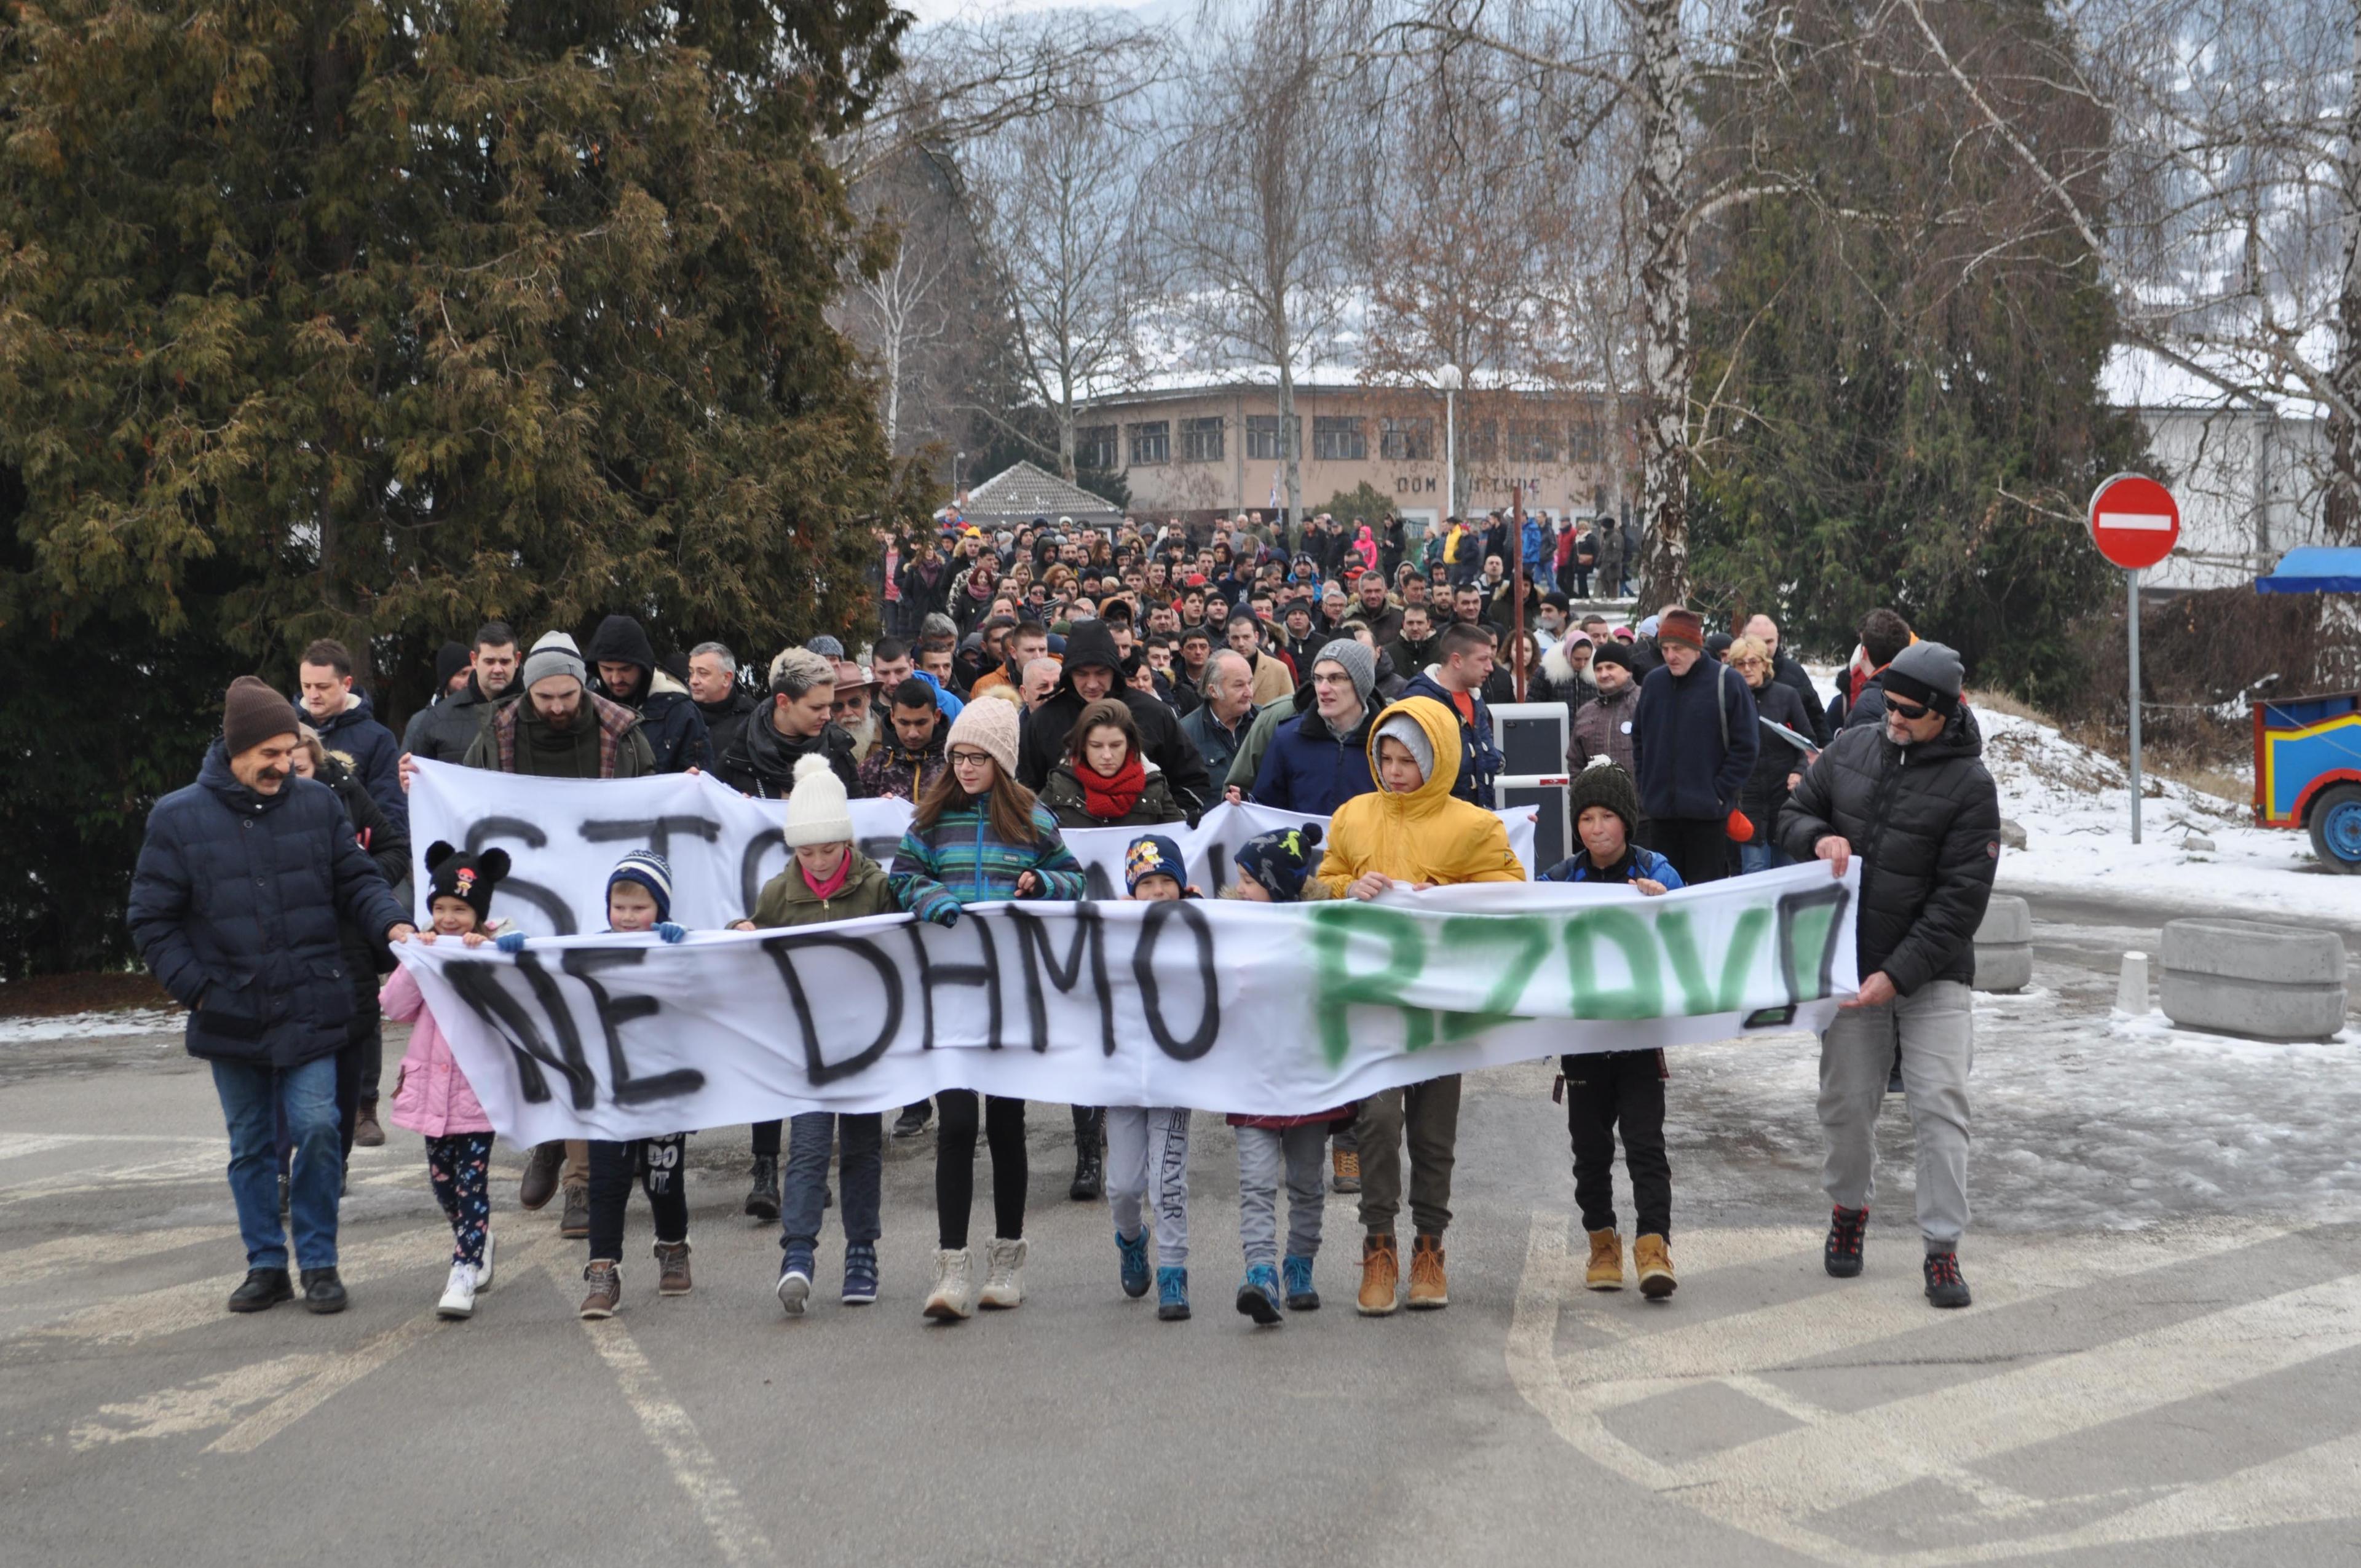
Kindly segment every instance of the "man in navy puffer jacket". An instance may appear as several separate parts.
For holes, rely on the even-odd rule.
[[[1311,661],[1312,710],[1283,721],[1274,732],[1256,775],[1255,804],[1310,814],[1331,815],[1345,799],[1375,790],[1367,753],[1377,663],[1375,652],[1354,639],[1341,637],[1323,645]]]
[[[185,1041],[189,1054],[210,1061],[231,1140],[230,1179],[250,1270],[229,1301],[231,1311],[257,1311],[293,1296],[277,1201],[274,1108],[283,1112],[294,1149],[290,1216],[308,1308],[335,1312],[346,1303],[336,1268],[337,1209],[342,1176],[334,1054],[345,1045],[356,1002],[339,938],[339,916],[377,938],[406,939],[412,928],[328,785],[290,775],[299,727],[291,704],[250,675],[235,681],[226,694],[223,736],[208,752],[196,783],[167,795],[150,813],[126,913],[136,946],[159,981],[190,1011]]]

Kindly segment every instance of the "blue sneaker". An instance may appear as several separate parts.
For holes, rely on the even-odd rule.
[[[845,1259],[841,1300],[846,1305],[873,1304],[878,1294],[878,1268],[874,1244],[849,1244]]]
[[[1286,1307],[1291,1311],[1317,1310],[1322,1303],[1313,1284],[1313,1257],[1291,1255],[1282,1259]]]
[[[1276,1273],[1268,1264],[1257,1264],[1247,1269],[1238,1288],[1235,1299],[1237,1311],[1253,1318],[1258,1325],[1268,1326],[1279,1324],[1282,1321],[1279,1299],[1279,1282]]]
[[[815,1266],[813,1250],[808,1245],[796,1245],[787,1247],[774,1294],[788,1316],[803,1316],[811,1288]]]
[[[1187,1294],[1187,1271],[1185,1267],[1159,1266],[1155,1270],[1159,1299],[1158,1314],[1161,1321],[1184,1321],[1191,1317]]]
[[[1148,1291],[1151,1283],[1148,1253],[1148,1232],[1144,1224],[1138,1235],[1126,1240],[1118,1229],[1115,1238],[1119,1253],[1121,1287],[1126,1296],[1133,1299],[1143,1297]]]

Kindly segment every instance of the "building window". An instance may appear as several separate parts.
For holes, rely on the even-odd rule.
[[[1600,460],[1601,444],[1599,426],[1594,420],[1576,421],[1571,427],[1569,459],[1575,465],[1597,465]]]
[[[1275,415],[1247,415],[1246,419],[1246,456],[1250,459],[1278,460],[1284,456],[1280,449],[1279,418]],[[1301,419],[1300,415],[1294,418],[1292,425],[1295,451],[1301,451]]]
[[[1557,461],[1559,446],[1558,428],[1553,421],[1510,420],[1507,426],[1508,459],[1512,462],[1553,463]]]
[[[1464,427],[1464,460],[1471,462],[1496,462],[1499,457],[1499,431],[1497,423],[1489,419],[1478,422],[1471,422]]]
[[[1381,419],[1380,453],[1384,459],[1398,461],[1428,462],[1435,457],[1434,421],[1431,417],[1389,418]]]
[[[1170,422],[1163,421],[1136,424],[1129,426],[1129,461],[1131,466],[1155,466],[1170,461]]]
[[[1224,456],[1224,421],[1219,416],[1180,420],[1181,461],[1193,463],[1218,462]]]
[[[1364,419],[1356,417],[1314,416],[1312,455],[1318,461],[1363,461],[1367,457]]]
[[[1115,424],[1077,426],[1075,433],[1076,461],[1078,467],[1112,471],[1120,466],[1119,430]]]

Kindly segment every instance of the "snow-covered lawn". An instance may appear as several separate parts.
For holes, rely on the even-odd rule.
[[[56,1041],[146,1035],[179,1035],[186,1017],[179,1010],[160,1008],[84,1013],[46,1017],[26,1017],[0,1020],[0,1048]]]

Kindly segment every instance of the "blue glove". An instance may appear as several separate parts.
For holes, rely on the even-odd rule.
[[[527,936],[519,930],[500,933],[495,939],[495,945],[499,950],[504,953],[513,954],[521,951],[526,947]]]
[[[687,933],[685,927],[677,924],[670,922],[661,922],[653,928],[661,940],[667,944],[675,944],[683,940]]]

